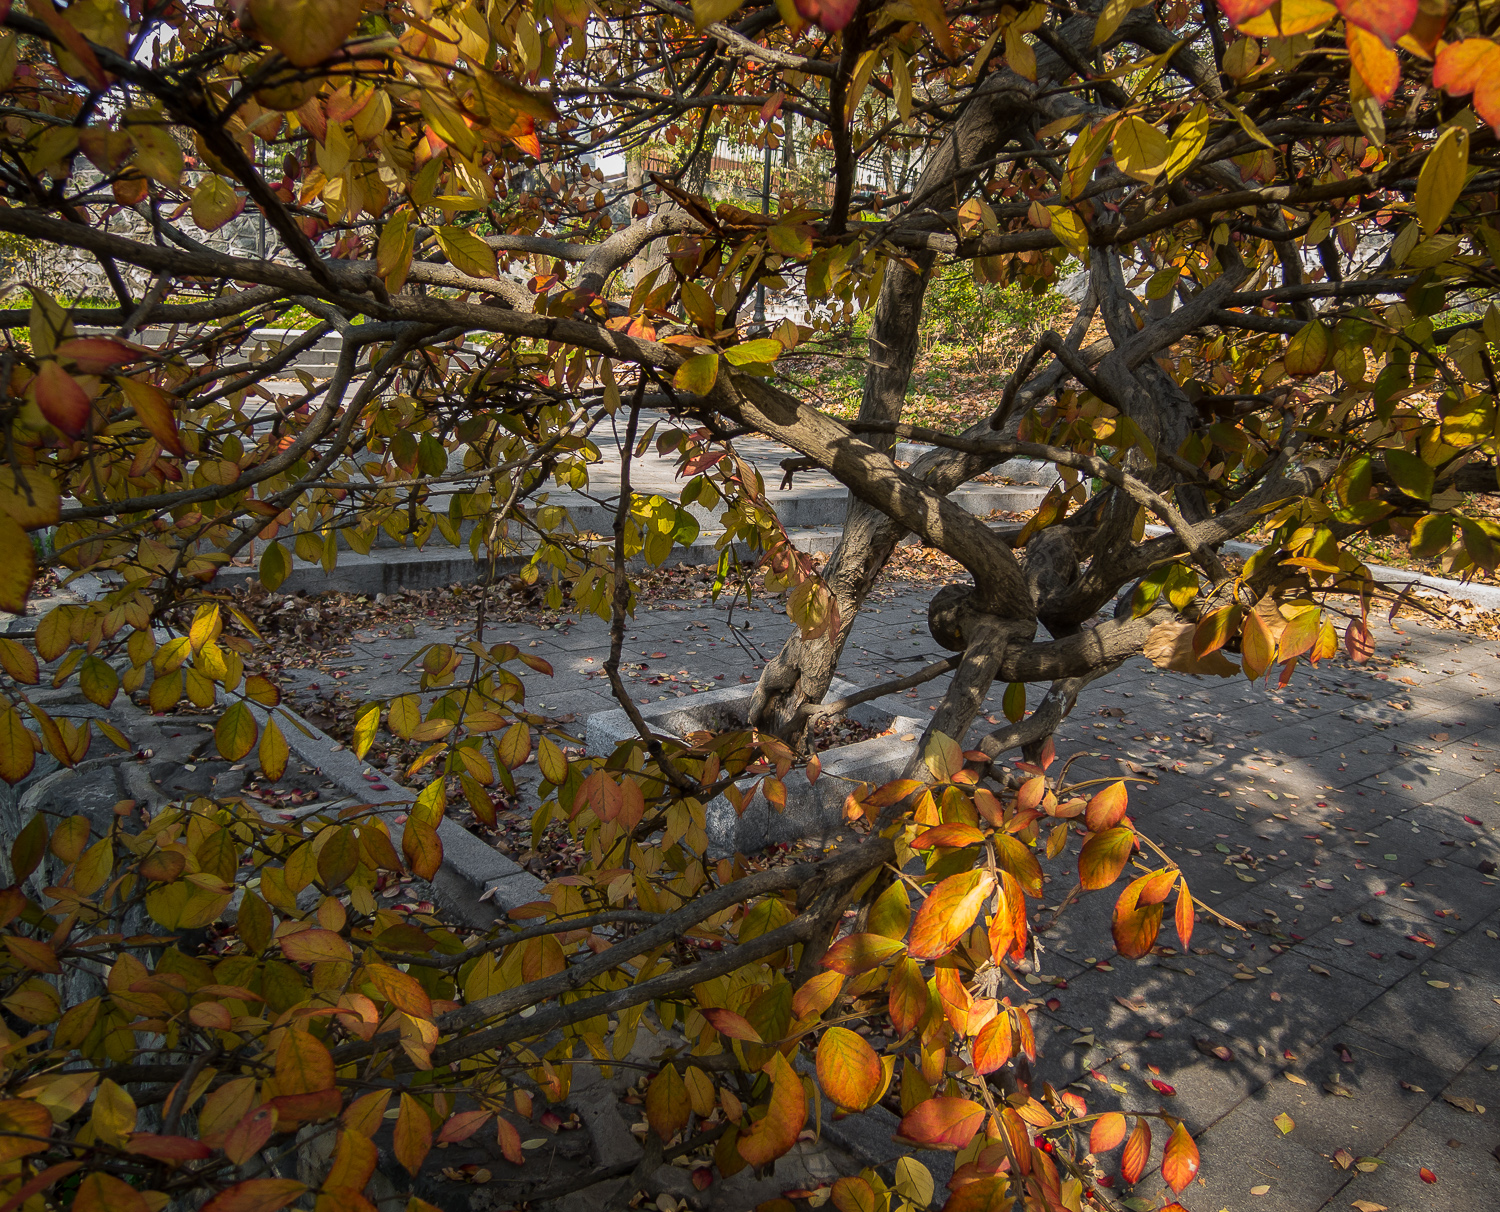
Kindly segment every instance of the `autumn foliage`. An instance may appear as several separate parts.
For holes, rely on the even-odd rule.
[[[1500,529],[1467,499],[1496,489],[1495,141],[1500,55],[1488,10],[1417,0],[945,6],[935,0],[523,1],[250,0],[247,4],[0,1],[0,234],[89,265],[97,291],[17,282],[1,358],[0,609],[23,613],[56,575],[90,574],[103,589],[35,615],[30,633],[0,637],[0,776],[8,785],[130,742],[107,719],[64,714],[42,690],[70,686],[95,707],[213,711],[218,754],[281,778],[296,721],[252,662],[261,637],[215,577],[252,557],[264,588],[382,542],[460,546],[612,625],[611,687],[634,712],[619,666],[634,569],[701,540],[696,504],[721,520],[719,593],[736,543],[756,552],[760,588],[784,596],[796,633],[764,673],[744,729],[637,739],[587,759],[527,701],[521,671],[551,668],[504,641],[429,645],[405,694],[361,708],[349,745],[362,758],[382,735],[410,744],[416,801],[272,820],[243,798],[17,820],[0,907],[0,1210],[263,1212],[368,1208],[407,1196],[443,1146],[486,1137],[517,1172],[516,1200],[543,1200],[601,1176],[536,1177],[527,1150],[583,1067],[616,1067],[659,1032],[643,1097],[654,1157],[696,1157],[704,1180],[773,1165],[828,1114],[893,1113],[899,1142],[955,1154],[947,1192],[914,1162],[840,1177],[827,1196],[838,1209],[1065,1212],[1108,1205],[1099,1182],[1160,1180],[1187,1199],[1200,1162],[1189,1124],[1156,1106],[1102,1111],[1036,1077],[1035,949],[1045,879],[1113,897],[1112,942],[1127,958],[1190,941],[1200,911],[1184,874],[1136,827],[1124,781],[1071,778],[1050,738],[1084,686],[1138,654],[1181,674],[1291,679],[1299,663],[1370,656],[1376,592],[1359,541],[1394,536],[1457,576],[1496,566]],[[846,789],[847,845],[788,856],[711,854],[706,804],[786,806],[789,787],[821,777],[805,742],[851,626],[890,551],[913,533],[971,573],[934,598],[929,620],[953,681],[901,780]],[[901,422],[925,286],[939,259],[1039,292],[1077,271],[1088,284],[1067,333],[1045,333],[1013,367],[991,417],[959,435]],[[450,797],[493,824],[493,796],[535,761],[534,837],[563,830],[583,857],[540,898],[479,928],[442,905],[399,914],[381,896],[402,878],[438,875]],[[737,440],[781,441],[851,490],[841,550],[822,573],[794,543]],[[1017,456],[1051,466],[1058,480],[1024,525],[992,527],[948,498],[955,487]],[[874,314],[857,419],[822,410],[802,375],[833,331],[861,311]],[[780,188],[763,210],[703,193],[719,139],[746,158],[804,156],[814,186]],[[546,493],[587,489],[607,432],[624,452],[612,528],[580,529]],[[629,489],[632,463],[653,448],[682,471],[678,500]],[[784,292],[806,314],[760,325],[747,318],[758,288]],[[337,336],[337,366],[321,381],[295,366],[297,354]],[[968,739],[997,680],[1007,721]],[[1232,572],[1219,551],[1238,537],[1259,549]],[[898,438],[933,448],[908,467],[891,458]],[[598,149],[629,162],[607,180]]]

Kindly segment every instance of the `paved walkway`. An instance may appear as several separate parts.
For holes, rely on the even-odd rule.
[[[1201,919],[1185,956],[1168,928],[1157,951],[1137,963],[1114,958],[1108,927],[1115,891],[1085,895],[1041,937],[1045,949],[1032,991],[1043,1053],[1037,1075],[1083,1094],[1091,1110],[1164,1108],[1186,1120],[1202,1149],[1202,1177],[1178,1197],[1193,1212],[1310,1212],[1365,1202],[1395,1211],[1500,1207],[1500,785],[1500,651],[1495,643],[1405,624],[1378,632],[1379,655],[1363,668],[1340,660],[1298,670],[1285,690],[1164,674],[1137,660],[1087,690],[1056,742],[1076,778],[1129,774],[1134,819],[1185,870],[1194,894],[1235,925]],[[731,611],[703,599],[644,608],[626,635],[639,700],[654,701],[753,678],[790,629],[772,602]],[[549,629],[508,627],[486,631],[549,659],[556,676],[527,675],[531,703],[551,715],[584,716],[614,707],[601,671],[609,647],[605,623],[592,617]],[[907,673],[939,655],[925,628],[925,593],[888,592],[859,618],[841,676],[863,685]],[[459,638],[453,629],[411,639],[365,632],[352,656],[297,676],[313,682],[342,665],[340,685],[356,694],[390,694],[410,685],[396,669],[425,641]],[[1045,905],[1057,906],[1074,883],[1076,856],[1048,865]],[[942,679],[908,695],[916,716],[941,698]],[[1165,1191],[1146,1179],[1134,1193],[1152,1199]],[[1117,1177],[1118,1152],[1104,1161]],[[1001,719],[998,691],[988,710]]]

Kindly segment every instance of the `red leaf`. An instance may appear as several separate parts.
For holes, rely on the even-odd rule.
[[[89,398],[77,381],[54,360],[48,359],[40,364],[33,386],[35,400],[45,419],[59,430],[71,437],[78,437],[84,430],[90,417],[91,409]]]
[[[1165,1096],[1175,1096],[1175,1088],[1169,1084],[1158,1079],[1151,1079],[1149,1083],[1157,1092]]]
[[[275,1131],[279,1116],[277,1109],[268,1104],[252,1109],[229,1130],[221,1146],[226,1156],[237,1165],[243,1164],[256,1155],[267,1143]]]
[[[116,366],[135,361],[150,355],[150,351],[115,337],[91,337],[71,338],[60,343],[54,352],[60,360],[70,362],[81,372],[87,374],[103,374]]]
[[[901,1120],[898,1135],[902,1138],[930,1148],[956,1151],[968,1145],[981,1126],[986,1112],[981,1105],[970,1100],[948,1096],[938,1096],[926,1100],[914,1107]]]
[[[1238,25],[1270,9],[1277,0],[1219,0],[1219,6],[1231,23]]]
[[[212,1150],[200,1141],[183,1136],[166,1136],[148,1133],[133,1133],[125,1145],[127,1151],[162,1161],[181,1161],[206,1159],[212,1155]]]
[[[1380,37],[1388,46],[1392,46],[1411,28],[1418,11],[1418,0],[1332,0],[1347,22],[1358,26]]]
[[[1125,1116],[1117,1112],[1108,1112],[1101,1116],[1095,1123],[1090,1134],[1089,1151],[1097,1155],[1115,1148],[1125,1139],[1127,1128]]]
[[[438,1143],[447,1143],[460,1142],[469,1138],[488,1121],[493,1113],[487,1110],[478,1110],[455,1114],[445,1122],[438,1136]]]
[[[726,1009],[713,1008],[700,1011],[718,1033],[732,1038],[753,1043],[764,1043],[758,1031],[742,1016]]]
[[[858,5],[858,0],[796,0],[796,7],[799,14],[806,19],[814,22],[827,33],[834,33],[843,29],[853,17]]]
[[[1362,620],[1352,620],[1346,629],[1344,643],[1347,654],[1357,663],[1362,663],[1368,660],[1375,650],[1374,638]]]
[[[993,878],[987,871],[976,870],[952,876],[940,882],[922,903],[912,929],[909,953],[916,959],[935,959],[947,954],[973,924],[994,884]]]
[[[1426,1167],[1419,1168],[1419,1176],[1424,1183],[1433,1184],[1438,1181],[1436,1174]]]
[[[1122,1174],[1128,1183],[1134,1184],[1140,1177],[1143,1172],[1150,1153],[1151,1141],[1151,1134],[1145,1118],[1137,1117],[1136,1125],[1127,1142],[1122,1157]]]

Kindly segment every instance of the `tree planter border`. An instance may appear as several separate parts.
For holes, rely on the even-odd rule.
[[[774,845],[829,837],[844,827],[843,805],[848,793],[862,782],[879,785],[902,776],[927,722],[903,713],[907,705],[890,695],[851,707],[845,714],[859,723],[890,730],[890,734],[821,751],[821,773],[816,783],[809,783],[801,770],[792,771],[785,780],[785,811],[777,812],[758,794],[741,816],[723,795],[706,804],[706,828],[711,858],[753,852]],[[699,730],[717,731],[745,726],[755,686],[747,684],[641,705],[640,712],[648,725],[662,732],[681,737]],[[639,737],[624,709],[592,713],[585,721],[585,748],[590,755],[607,758],[620,743]],[[824,700],[836,700],[857,691],[860,687],[835,678]],[[738,785],[746,791],[758,781],[758,776],[741,779]]]

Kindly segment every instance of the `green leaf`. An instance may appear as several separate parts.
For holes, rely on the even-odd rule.
[[[1434,469],[1416,455],[1403,449],[1389,449],[1384,452],[1387,470],[1401,491],[1413,498],[1426,501],[1431,498],[1434,482]]]
[[[1003,695],[1002,704],[1003,713],[1010,722],[1014,723],[1019,722],[1025,713],[1026,705],[1026,685],[1022,682],[1012,682],[1007,687]]]
[[[283,583],[291,570],[291,561],[284,548],[279,542],[272,542],[267,546],[262,555],[259,567],[259,578],[265,590],[274,591]]]

